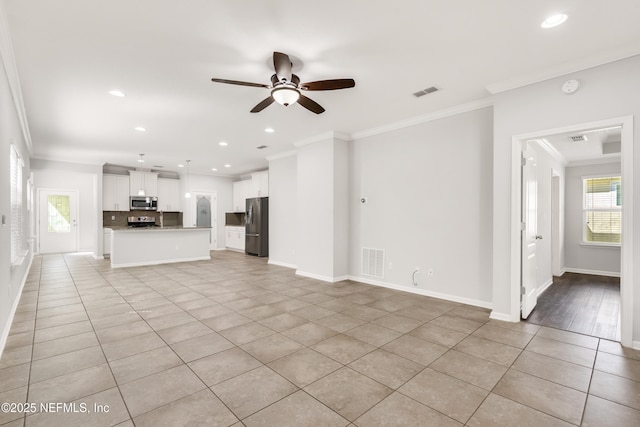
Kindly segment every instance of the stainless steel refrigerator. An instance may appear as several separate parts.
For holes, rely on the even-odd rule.
[[[268,205],[268,197],[262,197],[260,198],[254,198],[246,199],[246,204],[245,221],[246,225],[245,236],[245,253],[249,255],[255,255],[260,257],[264,257],[268,256]]]

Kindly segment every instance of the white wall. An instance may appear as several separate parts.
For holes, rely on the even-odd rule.
[[[375,281],[409,290],[416,290],[411,284],[411,276],[415,266],[421,267],[417,290],[425,293],[484,306],[490,306],[492,299],[491,273],[492,135],[492,108],[478,110],[362,139],[352,143],[350,158],[350,274],[359,280],[371,281],[361,275],[361,247],[384,249],[386,254],[385,277]],[[367,204],[359,203],[362,196],[367,196]],[[433,269],[433,276],[428,275],[428,269]]]
[[[269,160],[269,263],[286,266],[293,268],[297,268],[296,252],[297,226],[297,161],[296,154]]]
[[[193,174],[189,173],[189,192],[200,191],[211,192],[217,194],[217,249],[225,249],[225,212],[232,212],[233,197],[232,192],[232,178]],[[180,197],[182,205],[183,216],[183,220],[186,221],[190,218],[191,211],[188,199],[184,199],[184,195],[187,190],[187,186],[186,171],[180,175]]]
[[[16,146],[25,164],[22,172],[23,204],[22,216],[24,220],[22,248],[28,250],[31,231],[29,225],[29,212],[27,208],[27,181],[30,176],[30,155],[27,143],[28,139],[23,131],[27,123],[21,121],[21,117],[25,120],[23,113],[14,102],[15,96],[20,94],[10,41],[6,31],[7,27],[3,12],[0,8],[0,190],[0,217],[5,216],[6,226],[0,225],[0,358],[4,348],[20,293],[25,282],[33,254],[29,251],[21,265],[11,268],[11,219],[10,152],[12,143]]]
[[[325,140],[302,146],[297,151],[297,219],[296,223],[297,233],[296,245],[297,259],[297,273],[303,275],[332,281],[334,268],[333,259],[334,249],[333,245],[334,185],[333,169],[334,157],[334,142],[332,137]]]
[[[512,238],[512,232],[517,226],[512,220],[512,184],[516,174],[513,163],[513,136],[538,132],[544,132],[580,124],[640,114],[640,90],[640,55],[631,58],[497,94],[494,99],[493,193],[501,196],[493,198],[493,285],[494,317],[515,320],[519,318],[517,305],[518,295],[511,283],[518,278],[519,268],[515,262],[519,257],[517,249],[517,240]],[[640,209],[640,151],[636,148],[633,153],[634,177],[634,210],[637,216]],[[576,79],[582,83],[580,90],[570,95],[563,94],[560,89],[563,82],[569,79]],[[640,341],[640,314],[633,317],[633,341]],[[640,249],[640,227],[634,227],[633,232],[633,246]],[[635,271],[640,271],[640,251],[636,250],[632,262]],[[634,288],[633,301],[640,301],[640,281],[635,281]],[[633,132],[633,141],[640,142],[640,126],[635,125]]]
[[[565,270],[575,272],[620,275],[620,247],[585,246],[581,245],[582,240],[583,208],[583,177],[603,175],[621,174],[621,163],[611,163],[583,166],[566,167],[566,210],[565,259]]]
[[[37,191],[43,189],[74,190],[78,191],[78,202],[79,206],[78,219],[79,243],[78,252],[92,252],[96,256],[102,255],[102,199],[102,165],[92,165],[32,159],[32,166],[34,181],[34,201],[38,202]],[[38,225],[39,209],[36,209],[36,228]],[[39,234],[39,229],[35,229],[33,234]],[[100,184],[97,183],[100,177]]]

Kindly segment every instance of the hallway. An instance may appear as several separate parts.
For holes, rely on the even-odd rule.
[[[620,341],[620,278],[572,273],[566,273],[562,276],[553,278],[554,282],[538,299],[538,304],[527,320],[530,323],[564,330],[616,341]]]

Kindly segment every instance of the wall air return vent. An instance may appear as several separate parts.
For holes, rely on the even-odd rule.
[[[588,140],[586,136],[587,135],[577,135],[573,136],[569,136],[569,139],[573,142],[585,142]]]
[[[361,258],[362,262],[361,270],[363,275],[375,277],[380,278],[384,278],[384,250],[380,249],[366,248],[362,247],[362,254]]]
[[[433,86],[417,92],[416,91],[413,95],[416,97],[421,97],[435,92],[439,90],[439,89]]]

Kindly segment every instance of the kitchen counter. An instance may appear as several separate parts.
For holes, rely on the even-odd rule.
[[[107,228],[116,231],[138,232],[141,231],[154,231],[177,230],[210,230],[212,227],[194,227],[172,226],[165,226],[161,227],[157,226],[143,227],[118,226],[114,227],[109,227]]]
[[[165,227],[108,227],[112,230],[111,237],[111,267],[116,268],[201,260],[207,260],[211,258],[209,249],[210,241],[210,227],[195,227],[191,228],[179,226],[169,226]]]

